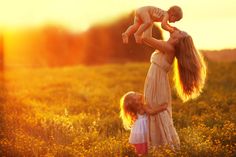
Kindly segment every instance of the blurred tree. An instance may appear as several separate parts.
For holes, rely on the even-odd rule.
[[[133,16],[131,13],[129,16],[121,18],[121,19],[111,24],[107,25],[94,26],[87,31],[87,39],[85,44],[85,50],[84,63],[88,64],[113,62],[132,61],[147,61],[154,50],[154,49],[145,45],[141,44],[137,44],[134,39],[133,35],[131,36],[128,44],[123,44],[122,40],[121,35],[132,23],[133,25]],[[153,29],[153,36],[158,39],[162,39],[162,36],[161,31],[158,27],[154,26]]]
[[[22,30],[12,34],[11,39],[12,43],[8,44],[9,46],[7,54],[16,54],[18,55],[11,55],[10,61],[17,65],[36,67],[45,66],[51,67],[60,66],[64,66],[80,64],[99,64],[132,61],[148,61],[150,56],[154,49],[142,44],[137,44],[134,39],[133,35],[131,36],[128,44],[123,44],[121,35],[133,22],[133,15],[131,14],[121,18],[112,23],[100,25],[95,25],[85,32],[79,33],[74,33],[59,25],[47,25],[42,28],[38,29],[33,28],[31,29]],[[1,37],[0,40],[0,68],[3,69],[3,42]],[[160,29],[154,26],[153,31],[153,36],[158,39],[162,39],[162,35]]]
[[[49,66],[58,66],[69,65],[78,64],[79,60],[79,57],[81,50],[82,41],[79,36],[68,31],[64,28],[60,26],[46,26],[42,31],[42,40],[41,38],[42,43],[41,43],[44,50],[42,51],[43,55]]]
[[[4,43],[3,36],[4,35],[0,34],[0,71],[3,71],[4,69]]]
[[[0,98],[0,116],[1,114],[0,121],[0,130],[1,134],[0,135],[0,139],[4,138],[2,133],[4,129],[5,123],[4,125],[4,120],[3,116],[4,118],[3,109],[3,105],[5,105],[6,95],[7,91],[6,93],[5,83],[4,72],[3,73],[4,67],[4,45],[3,36],[4,35],[0,34],[0,72],[1,70],[0,75],[0,93],[1,91]]]

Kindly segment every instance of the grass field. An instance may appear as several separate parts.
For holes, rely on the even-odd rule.
[[[103,157],[118,156],[135,156],[134,149],[129,145],[128,141],[129,131],[124,130],[119,115],[119,99],[126,92],[130,90],[142,92],[145,78],[148,69],[149,63],[132,63],[128,64],[118,64],[86,67],[82,66],[48,69],[46,68],[42,69],[7,71],[1,76],[0,102],[1,108],[0,156],[28,156],[32,157],[37,156],[75,157],[80,156],[84,156],[88,157],[95,156]],[[172,92],[173,104],[173,114],[174,124],[180,137],[181,147],[176,153],[171,152],[168,148],[164,148],[157,152],[151,152],[148,156],[236,156],[236,69],[236,63],[210,63],[208,65],[208,75],[206,85],[202,94],[198,99],[190,101],[186,103],[181,102],[173,88]]]

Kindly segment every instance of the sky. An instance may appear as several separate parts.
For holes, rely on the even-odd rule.
[[[236,40],[234,39],[236,36],[236,0],[161,0],[86,0],[6,0],[0,0],[0,28],[4,30],[7,29],[18,29],[26,27],[39,26],[48,23],[58,23],[64,25],[73,31],[84,31],[94,24],[114,21],[122,16],[131,12],[136,8],[147,5],[152,5],[160,8],[166,10],[173,5],[179,5],[183,11],[183,18],[182,20],[171,25],[174,26],[189,33],[193,38],[196,46],[200,49],[213,49],[236,48]],[[166,31],[164,34],[165,41],[170,36]]]

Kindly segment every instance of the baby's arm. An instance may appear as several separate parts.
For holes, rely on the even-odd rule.
[[[173,33],[175,29],[175,28],[171,26],[168,24],[169,17],[170,16],[166,13],[163,18],[161,25],[162,28],[167,31],[171,33]]]
[[[155,109],[150,107],[150,106],[146,105],[145,104],[144,109],[147,114],[153,115],[163,111],[167,109],[168,105],[167,103],[164,103],[162,104],[156,108]]]

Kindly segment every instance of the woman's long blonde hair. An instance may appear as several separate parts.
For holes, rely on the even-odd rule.
[[[120,100],[120,118],[121,118],[125,129],[129,130],[136,119],[137,119],[138,105],[134,98],[134,96],[135,92],[131,91],[132,92],[129,92],[122,96],[122,98]]]
[[[187,35],[182,38],[181,38],[179,42],[176,46],[176,56],[177,60],[175,60],[174,69],[174,78],[175,84],[177,91],[178,94],[183,101],[186,101],[190,99],[193,99],[200,95],[201,92],[204,86],[206,75],[206,66],[203,57],[195,47],[192,39],[191,36]]]

